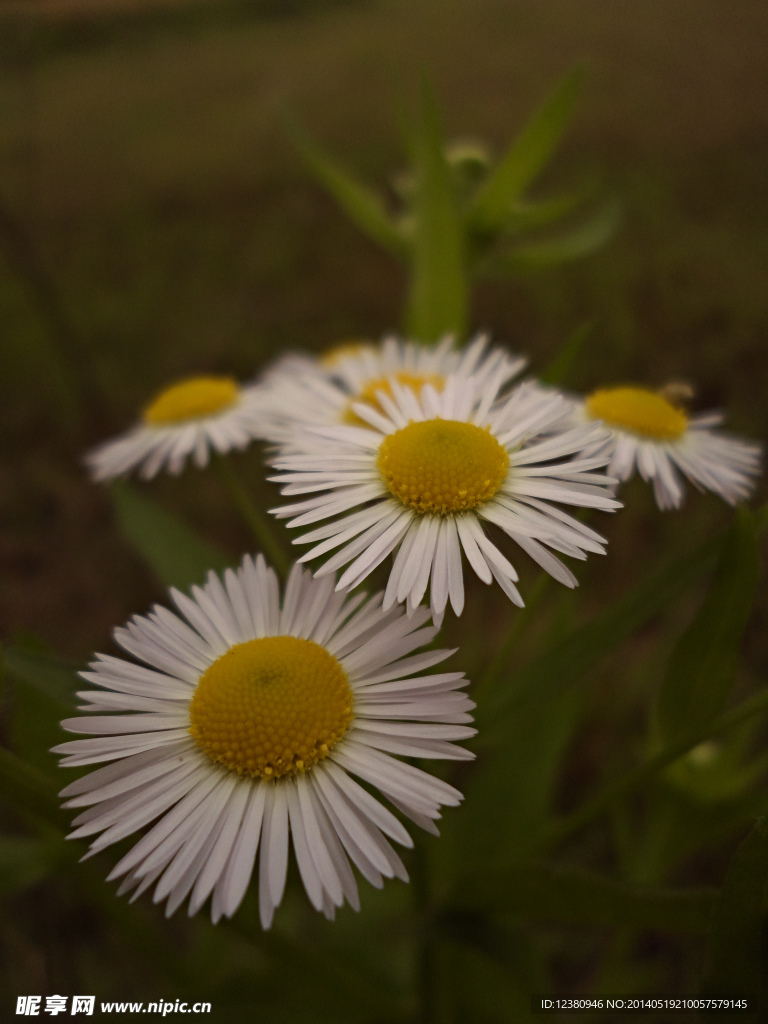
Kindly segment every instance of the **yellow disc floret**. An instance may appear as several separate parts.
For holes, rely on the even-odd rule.
[[[604,421],[606,425],[622,428],[642,436],[658,440],[669,440],[679,438],[685,431],[689,422],[686,414],[661,394],[637,387],[618,387],[594,391],[586,400],[586,408],[590,417]]]
[[[325,648],[310,640],[289,636],[276,636],[251,640],[234,646],[212,664],[201,677],[190,705],[190,731],[198,746],[215,762],[241,775],[275,778],[304,771],[325,757],[346,732],[352,720],[352,693],[347,676],[340,664]]]
[[[320,364],[325,368],[331,370],[346,359],[359,357],[369,351],[373,352],[375,347],[372,342],[364,340],[349,340],[340,343],[330,349],[320,357]]]
[[[414,422],[384,439],[379,450],[377,466],[383,480],[390,492],[403,503],[419,513],[446,514],[474,509],[494,497],[507,474],[509,459],[507,451],[488,431],[467,422],[434,419],[423,422]]]
[[[389,397],[393,397],[390,381],[392,378],[401,385],[410,388],[418,395],[425,384],[431,384],[438,392],[442,391],[445,385],[445,378],[439,374],[422,374],[405,371],[399,371],[387,377],[376,378],[368,381],[358,394],[351,398],[343,417],[344,422],[352,425],[370,427],[368,423],[357,415],[351,408],[353,402],[363,402],[371,405],[379,411],[383,411],[377,396],[377,392],[381,391]]]
[[[205,417],[218,413],[234,405],[239,395],[238,385],[234,379],[228,377],[212,376],[201,376],[187,379],[175,384],[156,395],[143,411],[143,421],[150,425],[167,425]]]

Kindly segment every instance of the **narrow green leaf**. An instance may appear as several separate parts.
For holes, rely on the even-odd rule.
[[[729,868],[715,911],[710,956],[710,967],[703,988],[706,993],[762,996],[765,955],[763,932],[765,915],[764,900],[768,875],[768,820],[760,817],[749,835],[740,846]],[[722,1014],[724,1020],[731,1020],[731,1015]]]
[[[55,865],[55,857],[51,855],[50,847],[43,841],[22,836],[14,836],[6,834],[0,836],[0,895],[9,894],[18,894],[36,883],[46,876]]]
[[[119,525],[125,537],[133,546],[161,583],[183,589],[203,581],[209,569],[220,571],[231,564],[231,560],[217,549],[200,538],[183,522],[126,483],[121,481],[110,486]]]
[[[535,920],[557,921],[593,925],[606,925],[700,933],[708,931],[717,898],[717,891],[708,889],[680,890],[640,885],[607,878],[584,870],[535,864],[504,872],[480,870],[464,881],[453,897],[452,908],[465,907],[476,912],[519,914]]]
[[[487,275],[497,277],[544,269],[585,257],[596,251],[608,242],[615,232],[621,220],[621,205],[616,199],[608,201],[583,223],[553,238],[519,245],[510,252],[498,254],[488,266]]]
[[[414,202],[414,244],[411,287],[407,316],[407,332],[421,342],[435,342],[448,333],[460,337],[464,334],[468,313],[468,298],[461,230],[449,165],[445,156],[444,143],[436,102],[426,83],[422,90],[421,122],[414,143],[416,167],[416,188]]]
[[[314,144],[294,122],[288,122],[287,127],[288,133],[306,164],[318,182],[324,186],[354,223],[369,237],[399,258],[407,258],[409,243],[388,215],[379,197],[371,189],[359,182],[341,166]]]
[[[71,708],[78,683],[77,667],[71,663],[52,655],[31,651],[18,647],[5,647],[1,653],[7,671],[30,685],[63,708]]]
[[[539,375],[540,380],[545,383],[553,385],[561,385],[567,378],[583,348],[585,343],[594,330],[594,323],[586,322],[575,329],[565,341],[556,355],[548,365]]]
[[[587,623],[572,631],[558,643],[547,649],[521,668],[506,682],[499,684],[484,705],[478,708],[479,740],[485,746],[493,746],[502,740],[511,721],[525,715],[535,716],[546,712],[545,708],[573,685],[634,632],[708,572],[715,564],[720,548],[721,538],[716,538],[651,574],[628,594],[597,614]]]
[[[521,668],[505,684],[498,685],[476,712],[479,735],[478,742],[484,748],[502,743],[511,721],[519,721],[525,716],[546,713],[545,708],[573,685],[621,643],[715,567],[727,534],[721,534],[650,574],[629,593],[576,629]],[[768,506],[764,506],[753,515],[757,535],[768,529]]]
[[[474,875],[504,869],[525,859],[531,846],[547,831],[552,819],[553,795],[563,756],[579,723],[584,705],[583,695],[576,688],[567,693],[543,715],[508,724],[503,750],[482,758],[463,784],[465,799],[461,815],[449,817],[441,828],[442,836],[440,869],[446,873],[445,883],[439,878],[442,888],[452,888],[457,877],[462,879],[461,885],[472,887]],[[498,813],[499,806],[503,806],[503,815]]]
[[[0,747],[0,798],[23,813],[24,817],[29,816],[46,825],[53,825],[56,829],[60,829],[63,818],[54,790],[45,774],[36,767],[27,763],[7,749]]]
[[[467,227],[471,233],[485,237],[496,235],[505,227],[513,211],[514,205],[549,160],[568,123],[583,75],[582,69],[577,67],[564,78],[517,138],[478,193],[468,212]]]
[[[644,763],[620,776],[614,777],[593,797],[552,826],[539,842],[531,847],[538,852],[553,848],[574,834],[640,786],[656,777],[667,768],[704,741],[737,728],[756,716],[764,715],[768,709],[768,690],[762,690],[732,709],[723,713],[705,730],[697,734],[690,734],[680,739],[648,758]]]
[[[509,219],[504,230],[509,233],[519,234],[523,232],[547,227],[571,213],[579,206],[588,199],[593,190],[574,191],[554,196],[546,200],[534,201],[528,201],[522,200],[515,204],[510,214]]]
[[[661,742],[666,744],[683,735],[704,729],[723,709],[736,667],[740,642],[750,614],[757,586],[758,572],[757,550],[754,525],[751,515],[746,509],[740,509],[722,547],[718,568],[713,584],[698,613],[675,647],[658,698],[656,717]]]

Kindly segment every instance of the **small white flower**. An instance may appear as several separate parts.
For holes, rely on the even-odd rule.
[[[262,434],[261,400],[255,386],[240,386],[234,379],[227,377],[194,377],[180,381],[156,395],[143,411],[140,423],[123,435],[100,445],[85,457],[94,480],[102,481],[121,476],[137,468],[142,479],[150,479],[165,467],[173,475],[180,473],[189,455],[200,469],[208,463],[210,448],[222,455],[233,449],[243,449]]]
[[[154,884],[154,902],[165,900],[168,917],[190,895],[189,914],[196,913],[212,893],[212,919],[233,915],[242,901],[259,854],[259,902],[262,925],[268,928],[285,889],[290,836],[303,885],[312,904],[330,919],[345,900],[358,909],[357,886],[350,862],[377,888],[387,876],[407,880],[406,870],[388,840],[412,847],[410,836],[398,819],[351,776],[379,790],[403,815],[435,834],[441,805],[458,805],[462,795],[450,785],[395,757],[470,759],[473,755],[453,743],[475,734],[468,712],[475,706],[461,690],[468,683],[461,672],[423,673],[452,653],[444,650],[413,654],[437,635],[423,607],[410,620],[399,609],[383,612],[381,596],[335,594],[333,577],[317,580],[297,565],[292,569],[281,604],[277,577],[260,555],[220,578],[213,572],[191,598],[172,589],[171,596],[185,620],[160,605],[114,632],[116,641],[143,665],[100,654],[83,677],[102,689],[79,693],[91,715],[63,721],[65,730],[92,736],[56,746],[65,766],[113,762],[65,787],[66,807],[87,807],[75,820],[71,839],[98,834],[86,857],[152,824],[108,877],[125,876],[119,892],[134,890],[133,900]]]
[[[637,469],[644,480],[652,482],[657,505],[663,510],[679,507],[685,497],[680,474],[686,477],[699,489],[712,491],[732,505],[748,497],[760,468],[761,448],[758,444],[735,437],[714,429],[723,422],[723,414],[716,412],[690,416],[666,394],[632,386],[623,386],[596,390],[576,406],[576,421],[585,422],[600,420],[611,430],[611,457],[607,472],[624,482],[632,477]]]
[[[366,426],[352,409],[355,402],[366,402],[381,410],[376,393],[382,390],[391,397],[389,380],[392,376],[399,384],[417,391],[428,383],[438,392],[442,391],[450,374],[474,375],[480,389],[494,381],[503,367],[502,384],[506,384],[524,368],[526,359],[512,355],[498,347],[488,349],[488,337],[480,334],[463,349],[454,349],[452,337],[447,337],[435,347],[389,337],[380,344],[362,341],[343,344],[316,360],[292,354],[278,361],[264,376],[260,385],[268,425],[264,434],[265,439],[284,444],[292,440],[297,429],[315,426],[355,425]]]
[[[301,562],[340,548],[316,573],[321,576],[351,562],[339,581],[339,588],[356,586],[392,552],[397,551],[384,598],[384,608],[406,600],[409,614],[419,605],[429,583],[433,615],[439,622],[449,598],[456,615],[463,609],[462,549],[474,571],[487,584],[495,578],[512,601],[522,606],[515,569],[485,534],[481,522],[496,524],[556,579],[568,586],[576,586],[575,576],[548,548],[582,559],[587,551],[603,553],[604,539],[551,502],[608,510],[620,507],[606,489],[614,482],[593,471],[606,464],[609,456],[598,449],[580,458],[585,447],[599,445],[608,435],[599,424],[559,429],[566,403],[560,395],[524,383],[499,401],[498,393],[506,378],[506,367],[500,366],[493,381],[450,375],[441,391],[426,383],[418,394],[390,376],[387,391],[377,391],[378,407],[355,402],[351,409],[368,427],[343,426],[306,429],[274,462],[285,495],[320,493],[308,499],[271,511],[296,527],[332,520],[294,542],[315,544]]]

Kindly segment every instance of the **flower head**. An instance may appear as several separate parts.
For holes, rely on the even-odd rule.
[[[172,475],[180,473],[187,458],[192,456],[196,465],[201,468],[207,464],[211,447],[221,455],[233,449],[243,449],[261,434],[261,403],[256,387],[242,387],[231,377],[201,376],[184,379],[170,386],[155,396],[143,410],[140,422],[125,434],[99,446],[85,457],[94,479],[101,481],[118,477],[136,469],[144,479],[151,479],[165,466]]]
[[[488,584],[494,577],[513,602],[522,605],[515,568],[484,533],[482,522],[497,525],[556,579],[572,587],[577,579],[550,549],[584,559],[586,551],[603,552],[603,538],[551,502],[605,509],[619,508],[607,489],[612,481],[594,471],[609,460],[599,449],[607,434],[597,424],[560,429],[566,404],[560,395],[524,383],[502,399],[497,398],[507,370],[501,365],[492,381],[450,374],[441,392],[428,382],[417,392],[390,376],[386,388],[376,391],[377,404],[353,403],[352,411],[365,425],[306,429],[274,462],[285,495],[317,493],[312,497],[271,511],[297,527],[330,520],[297,541],[316,545],[300,559],[304,561],[340,548],[316,573],[319,577],[351,562],[339,581],[339,588],[355,586],[391,553],[397,551],[385,594],[384,608],[403,600],[412,614],[430,584],[431,610],[439,622],[449,598],[456,615],[463,609],[462,550],[477,575]],[[594,450],[587,458],[578,455],[589,445]]]
[[[576,406],[576,420],[580,422],[602,421],[611,431],[609,474],[627,481],[637,469],[644,480],[652,482],[657,505],[662,509],[679,508],[684,498],[681,473],[698,488],[715,492],[732,505],[749,496],[760,467],[761,449],[759,445],[724,433],[715,429],[723,420],[722,414],[715,412],[691,417],[673,392],[657,392],[634,386],[621,386],[596,390]]]
[[[463,349],[454,349],[452,338],[447,337],[438,346],[427,346],[391,337],[378,344],[366,341],[349,342],[332,349],[313,363],[308,359],[288,355],[267,372],[260,386],[267,415],[266,439],[282,443],[291,442],[297,430],[317,426],[353,425],[367,427],[352,408],[356,402],[365,402],[382,411],[377,394],[382,391],[391,398],[390,378],[418,392],[426,383],[440,393],[451,374],[474,375],[480,389],[500,376],[502,387],[523,369],[526,361],[497,347],[488,349],[488,337],[480,334]]]
[[[442,805],[458,805],[462,795],[451,786],[392,756],[463,759],[473,756],[453,742],[471,736],[471,702],[461,690],[468,683],[461,672],[424,673],[452,653],[444,650],[412,653],[436,636],[425,608],[409,619],[398,609],[383,612],[381,596],[335,594],[333,578],[315,580],[299,566],[292,568],[281,603],[277,578],[260,555],[192,590],[192,597],[170,591],[181,616],[159,606],[114,632],[116,641],[143,665],[100,654],[83,677],[100,688],[79,693],[91,715],[63,721],[65,730],[90,736],[56,746],[64,765],[108,764],[65,787],[66,807],[87,807],[75,820],[71,839],[99,834],[86,857],[148,826],[152,826],[114,868],[109,878],[125,877],[119,892],[133,891],[134,899],[154,884],[154,902],[167,899],[166,914],[170,916],[189,895],[189,914],[196,913],[212,893],[212,919],[233,915],[243,899],[259,854],[259,900],[262,925],[268,928],[285,889],[290,839],[308,898],[330,919],[345,900],[358,909],[357,886],[350,862],[377,888],[393,875],[407,881],[405,868],[388,840],[410,847],[413,842],[398,818],[351,776],[379,790],[405,816],[432,832]]]

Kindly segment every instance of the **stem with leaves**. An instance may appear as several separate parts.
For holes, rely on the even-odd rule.
[[[269,521],[253,503],[247,491],[235,472],[229,460],[218,455],[213,458],[213,463],[222,481],[244,521],[248,524],[267,559],[283,577],[287,575],[290,563],[288,557],[272,531]]]

